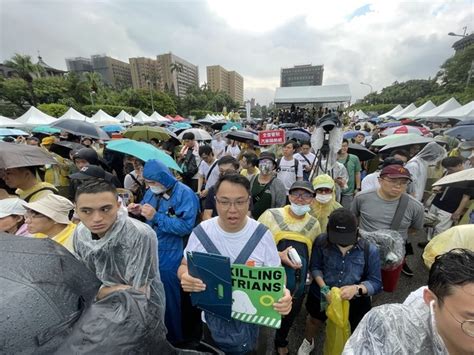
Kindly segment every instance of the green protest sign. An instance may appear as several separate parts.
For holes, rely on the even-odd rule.
[[[256,324],[274,328],[280,328],[281,322],[281,315],[273,309],[273,303],[277,302],[283,295],[285,284],[285,272],[283,267],[252,267],[236,264],[232,266],[232,318],[243,322]]]

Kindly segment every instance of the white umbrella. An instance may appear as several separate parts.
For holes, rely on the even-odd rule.
[[[426,112],[420,113],[422,114],[417,115],[417,118],[433,118],[437,117],[442,114],[453,110],[458,108],[462,106],[459,103],[455,98],[452,98],[435,108]]]
[[[434,183],[433,186],[444,186],[446,185],[466,188],[470,188],[474,187],[474,168],[470,168],[462,171],[447,175],[442,178]]]
[[[462,121],[473,120],[474,120],[474,100],[467,104],[451,111],[446,112],[442,114],[438,115],[438,117],[443,117],[457,119]]]
[[[202,129],[192,128],[191,129],[187,129],[182,132],[178,135],[178,139],[182,141],[183,137],[184,134],[189,132],[194,134],[195,138],[195,140],[199,141],[203,141],[212,140],[212,138],[209,133]]]
[[[25,125],[23,126],[32,126],[47,125],[55,122],[57,119],[44,113],[33,106],[31,106],[29,110],[24,114],[17,119],[16,121]]]
[[[84,121],[85,120],[89,118],[87,117],[74,109],[75,108],[70,107],[59,119],[73,119],[80,120]]]
[[[433,138],[421,136],[417,136],[419,137],[410,137],[410,139],[389,144],[385,145],[381,150],[380,148],[380,152],[387,151],[397,148],[404,147],[411,145],[422,144],[426,144],[435,141],[437,141]]]

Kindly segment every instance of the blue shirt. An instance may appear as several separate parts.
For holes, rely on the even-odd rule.
[[[326,234],[317,238],[313,247],[311,259],[310,268],[313,278],[320,276],[330,288],[356,284],[363,284],[368,289],[368,297],[378,293],[382,290],[380,258],[378,249],[373,243],[364,242],[359,241],[343,256],[341,252],[337,246],[329,242]],[[320,288],[314,280],[309,290],[318,298],[320,297]],[[367,276],[363,278],[365,263],[364,248],[365,243],[368,245]]]

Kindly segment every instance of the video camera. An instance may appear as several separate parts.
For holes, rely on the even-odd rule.
[[[323,116],[317,121],[316,126],[317,127],[321,127],[327,132],[329,132],[335,127],[339,128],[342,127],[342,122],[337,114],[332,112]]]

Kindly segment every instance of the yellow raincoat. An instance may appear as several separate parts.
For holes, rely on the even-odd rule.
[[[77,225],[73,223],[69,223],[63,230],[53,237],[51,239],[60,244],[68,250],[68,251],[72,252],[74,251],[73,244],[73,235]],[[44,234],[40,233],[38,233],[33,236],[36,238],[48,238],[48,236]]]
[[[313,179],[313,187],[322,184],[327,184],[332,186],[333,194],[333,199],[327,203],[323,204],[319,202],[315,199],[311,206],[310,214],[318,219],[321,229],[322,233],[325,233],[326,231],[328,220],[329,215],[335,210],[342,207],[336,200],[335,191],[335,184],[333,179],[327,174],[323,174],[318,176]]]

